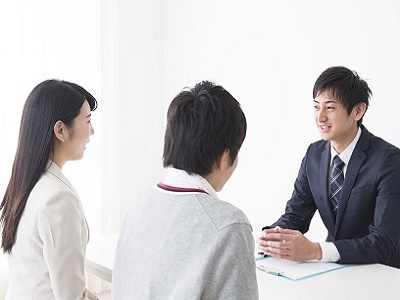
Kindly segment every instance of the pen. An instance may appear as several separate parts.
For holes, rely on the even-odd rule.
[[[264,266],[264,265],[261,265],[257,266],[257,268],[269,274],[277,276],[284,276],[284,273],[279,271],[275,268],[270,268]]]

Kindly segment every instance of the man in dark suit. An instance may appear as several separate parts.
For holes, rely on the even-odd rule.
[[[287,202],[285,212],[273,225],[264,227],[261,236],[257,239],[258,246],[265,254],[294,261],[305,261],[314,259],[347,264],[380,263],[400,268],[400,150],[382,139],[371,134],[361,123],[369,104],[369,99],[372,93],[366,82],[354,72],[344,67],[331,67],[324,71],[315,82],[313,93],[315,112],[315,121],[322,139],[310,145],[302,161],[291,199]],[[328,235],[325,242],[311,242],[303,234],[307,232],[312,218],[317,209],[327,229]]]

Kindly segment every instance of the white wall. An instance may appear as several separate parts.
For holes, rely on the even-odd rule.
[[[162,152],[164,124],[163,89],[163,7],[161,2],[156,0],[119,0],[118,5],[118,34],[119,96],[119,117],[118,132],[114,133],[119,136],[119,185],[121,221],[132,202],[136,201],[144,191],[158,182],[162,173]]]

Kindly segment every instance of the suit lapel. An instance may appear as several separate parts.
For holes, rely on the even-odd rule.
[[[329,197],[329,177],[330,155],[330,144],[328,141],[324,150],[321,154],[320,165],[321,174],[320,179],[320,186],[322,191],[321,194],[323,199],[322,204],[324,210],[319,211],[325,216],[323,219],[326,226],[329,231],[332,232],[335,226],[335,216],[334,216],[331,204]]]
[[[344,212],[346,208],[352,190],[360,170],[363,164],[367,157],[365,150],[369,149],[370,137],[370,133],[362,125],[362,133],[358,142],[351,156],[346,172],[342,191],[340,197],[336,220],[335,229],[335,236],[338,229]]]

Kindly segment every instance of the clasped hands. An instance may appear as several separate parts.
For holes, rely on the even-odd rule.
[[[302,262],[315,259],[319,260],[322,259],[322,251],[319,243],[309,241],[299,230],[284,229],[277,226],[278,227],[263,230],[260,237],[257,240],[258,248],[264,252],[264,255],[268,255],[274,257],[281,258],[297,262]]]

